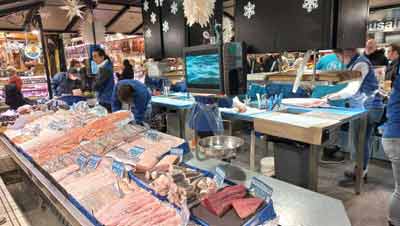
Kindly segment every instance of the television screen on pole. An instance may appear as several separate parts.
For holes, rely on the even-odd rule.
[[[219,48],[216,46],[200,46],[196,47],[186,48],[184,52],[185,58],[186,82],[190,92],[209,93],[221,93],[223,90],[222,82],[221,63],[221,56]]]

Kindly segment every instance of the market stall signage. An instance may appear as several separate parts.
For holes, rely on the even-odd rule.
[[[258,197],[268,201],[271,199],[273,193],[273,189],[269,186],[259,179],[255,177],[253,177],[251,181],[250,188],[251,189],[249,189],[251,193]]]
[[[112,165],[112,172],[116,174],[118,178],[123,178],[125,170],[125,167],[123,163],[115,160],[113,160]]]
[[[216,172],[213,179],[215,180],[213,181],[215,181],[218,188],[222,188],[223,187],[226,176],[226,174],[222,168],[218,167],[216,168]]]
[[[95,169],[97,168],[100,163],[102,159],[100,156],[96,155],[91,155],[88,160],[88,164],[87,162],[88,168]]]
[[[24,52],[25,56],[33,60],[34,60],[38,59],[41,55],[41,49],[39,45],[35,44],[29,44],[25,47]]]
[[[184,153],[184,150],[181,148],[172,148],[171,150],[170,148],[170,153],[171,155],[175,155],[179,157],[179,162],[182,162],[183,157]]]
[[[135,146],[129,150],[129,155],[131,158],[139,161],[142,154],[144,153],[145,149],[141,147],[137,146]]]
[[[85,168],[88,161],[88,159],[85,155],[81,154],[80,154],[76,160],[77,165],[78,165],[81,170]]]
[[[382,32],[389,31],[393,31],[400,30],[400,18],[394,18],[392,19],[376,20],[369,22],[368,26],[368,30],[369,32],[373,32],[382,31]]]

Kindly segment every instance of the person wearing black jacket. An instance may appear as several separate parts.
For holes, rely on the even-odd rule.
[[[24,105],[28,104],[28,103],[23,96],[22,92],[19,90],[18,89],[16,84],[14,83],[10,83],[12,84],[5,85],[5,102],[12,110],[16,110],[20,107]]]
[[[364,55],[368,58],[373,66],[386,66],[390,63],[389,62],[385,55],[385,50],[383,49],[379,49],[378,50],[376,41],[373,39],[369,39],[366,44]]]
[[[122,74],[120,74],[118,75],[118,79],[119,81],[127,79],[133,79],[134,77],[134,72],[133,67],[130,63],[129,60],[125,59],[123,62],[123,69]]]
[[[393,85],[398,73],[399,68],[400,46],[396,44],[390,44],[388,47],[388,57],[390,61],[390,63],[386,72],[385,80],[391,80]]]

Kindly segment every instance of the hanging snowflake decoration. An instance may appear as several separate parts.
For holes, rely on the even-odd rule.
[[[164,0],[155,0],[155,3],[157,7],[162,7],[163,3]]]
[[[149,9],[149,2],[146,0],[145,0],[143,4],[143,8],[146,13]]]
[[[308,13],[311,13],[313,10],[318,8],[319,7],[318,2],[318,0],[304,0],[303,7],[302,5],[303,9],[306,9]]]
[[[174,1],[171,5],[171,13],[175,15],[177,14],[178,10],[178,5],[176,1]]]
[[[224,43],[227,43],[231,41],[234,36],[233,25],[234,27],[232,20],[225,16],[223,18],[223,39]]]
[[[150,17],[152,18],[150,20],[152,24],[155,24],[157,21],[157,17],[155,13],[153,12],[152,12]]]
[[[206,27],[209,22],[210,19],[214,13],[215,4],[216,0],[184,0],[183,2],[184,10],[184,14],[187,20],[187,24],[188,24],[190,28],[194,23],[199,23],[201,27]]]
[[[254,4],[249,1],[247,5],[245,6],[244,7],[244,16],[248,18],[248,19],[252,19],[250,18],[255,15],[255,4]]]
[[[162,29],[164,33],[167,33],[168,32],[170,28],[169,29],[169,25],[168,21],[164,21],[162,25]]]
[[[147,28],[144,35],[145,35],[146,38],[151,38],[152,36],[152,32],[150,28]]]
[[[79,0],[64,0],[65,6],[59,7],[63,10],[69,11],[68,12],[67,16],[69,17],[69,20],[71,20],[76,16],[77,16],[83,19],[83,15],[82,8],[86,7],[83,5],[79,5]]]

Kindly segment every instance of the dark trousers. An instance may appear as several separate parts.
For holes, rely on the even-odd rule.
[[[112,107],[111,104],[105,103],[100,102],[99,104],[105,108],[106,108],[109,113],[113,112],[112,111]]]

